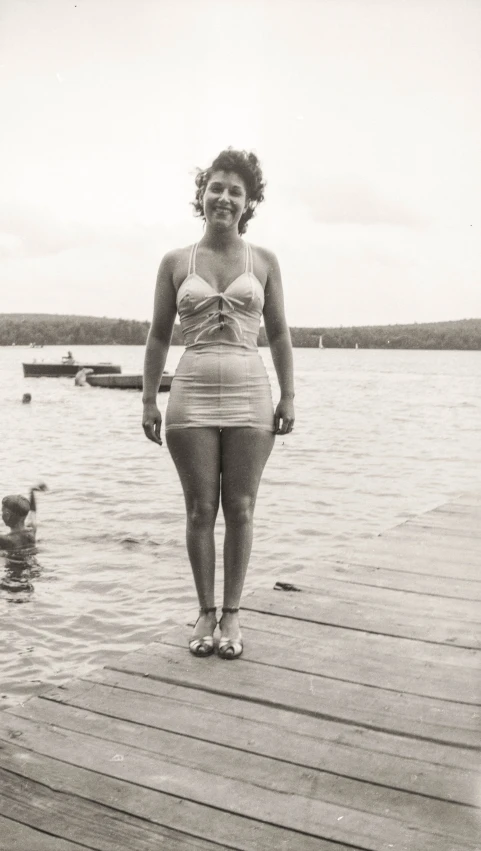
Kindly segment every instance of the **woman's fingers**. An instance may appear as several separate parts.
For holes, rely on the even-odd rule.
[[[295,418],[295,411],[291,399],[281,399],[275,411],[275,433],[277,434],[284,435],[290,433],[293,429]]]
[[[152,421],[148,418],[144,419],[142,424],[144,432],[147,438],[153,442],[157,443],[158,445],[162,445],[161,432],[161,426],[162,420],[159,414],[159,417],[157,417]]]
[[[283,435],[292,432],[294,425],[294,420],[290,418],[285,418],[279,417],[278,420],[276,431],[277,434],[281,434]],[[282,426],[280,423],[282,419]]]
[[[158,423],[152,424],[147,423],[143,425],[144,432],[147,438],[152,441],[158,444],[158,445],[162,445],[162,440],[160,436],[161,423],[159,421]]]

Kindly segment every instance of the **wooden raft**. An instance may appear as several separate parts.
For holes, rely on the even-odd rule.
[[[157,641],[86,678],[49,691],[0,714],[0,848],[4,851],[195,851],[361,851],[474,851],[481,848],[480,699],[481,495],[466,495],[361,544],[348,561],[320,563],[317,573],[304,571],[287,578],[302,590],[271,590],[246,596],[242,615],[245,655],[234,662],[194,658],[187,652],[188,627],[166,632]]]

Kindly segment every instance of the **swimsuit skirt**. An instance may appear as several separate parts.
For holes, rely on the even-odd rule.
[[[171,385],[166,414],[166,429],[198,427],[249,427],[274,432],[274,415],[271,389],[264,363],[257,350],[257,340],[264,301],[263,287],[252,271],[252,255],[250,246],[246,245],[246,270],[220,294],[209,283],[195,273],[195,257],[197,246],[193,246],[188,275],[177,291],[177,306],[186,349],[180,360]]]

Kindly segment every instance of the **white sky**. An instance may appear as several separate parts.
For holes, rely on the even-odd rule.
[[[357,325],[481,317],[481,0],[162,0],[0,0],[0,311],[76,313],[150,320],[156,271],[164,251],[200,239],[203,226],[192,214],[195,167],[206,167],[226,145],[256,150],[268,181],[266,200],[249,226],[247,239],[277,251],[283,273],[288,320],[291,325]]]

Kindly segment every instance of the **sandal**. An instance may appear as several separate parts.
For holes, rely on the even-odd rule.
[[[198,657],[206,657],[212,654],[214,650],[214,636],[209,634],[200,638],[194,637],[189,640],[189,649],[192,654]],[[201,616],[212,612],[216,612],[216,607],[207,608],[201,607],[199,611],[199,616],[195,624],[197,624]]]
[[[222,659],[231,660],[240,657],[243,651],[243,641],[241,636],[239,639],[221,638],[219,642],[218,654]],[[225,607],[221,608],[223,613],[237,613],[240,608]],[[218,624],[221,628],[223,618],[222,616]]]

